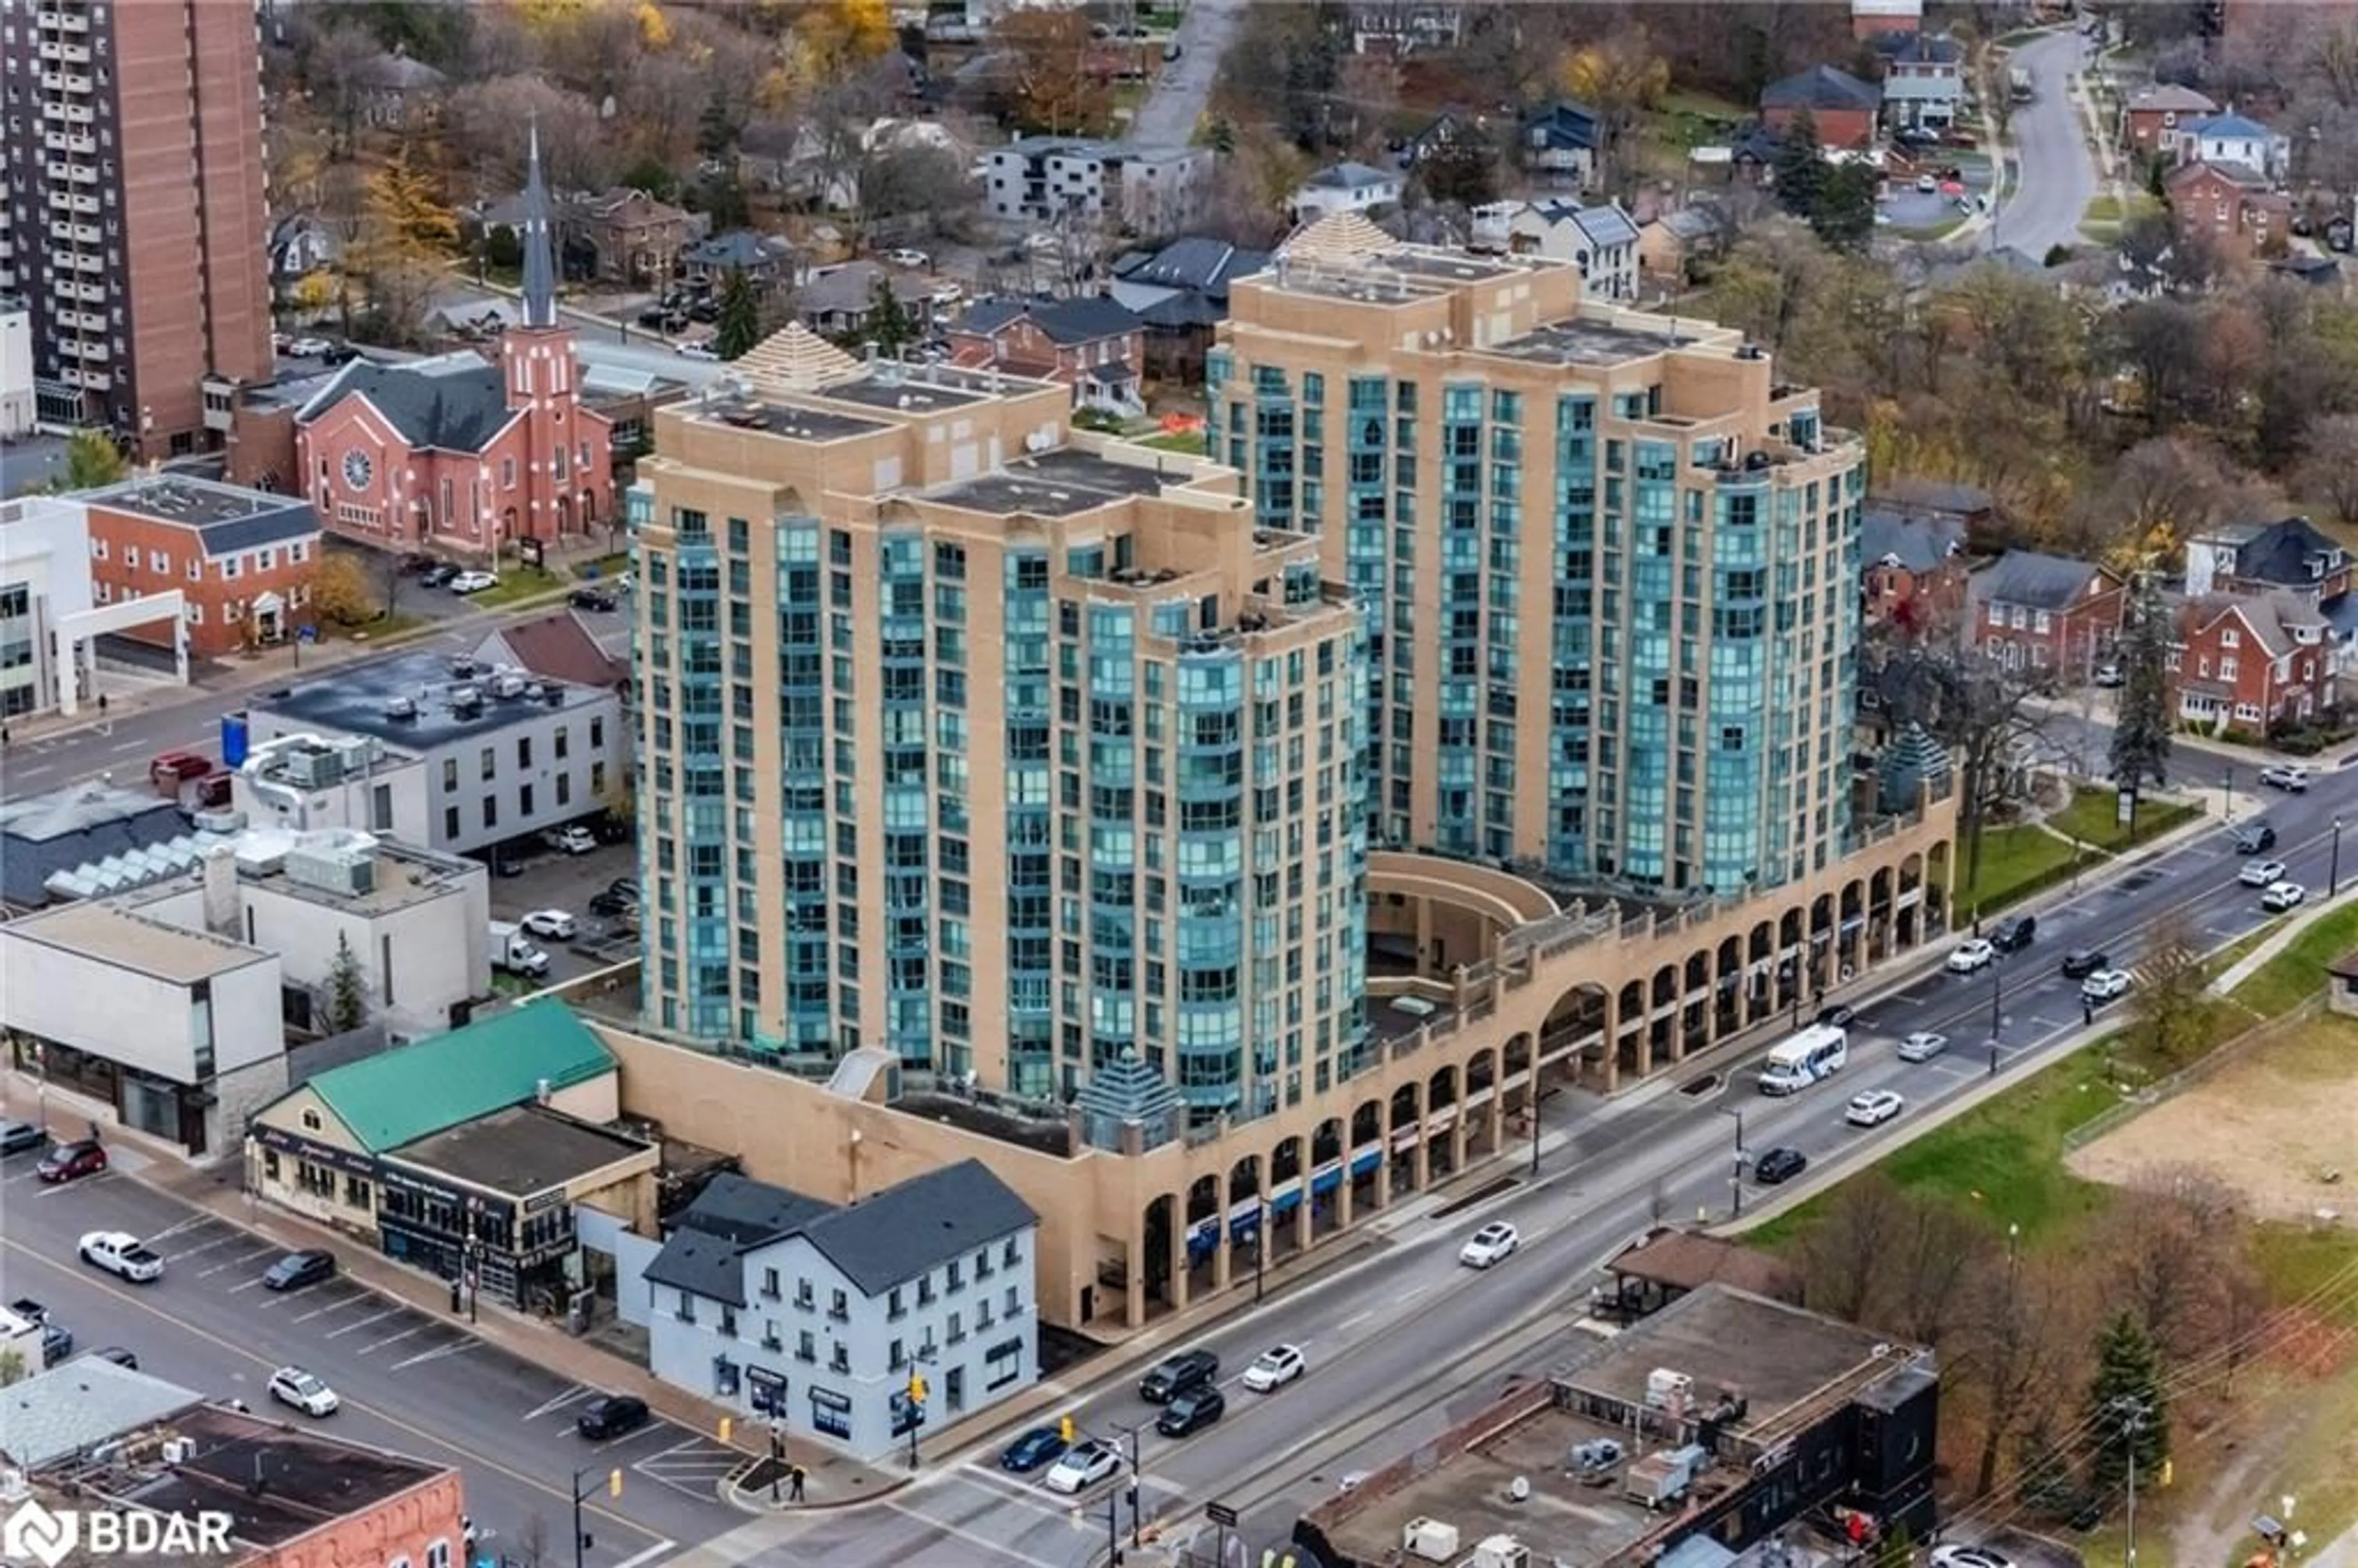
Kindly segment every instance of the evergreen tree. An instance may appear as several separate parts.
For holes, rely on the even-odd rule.
[[[736,141],[737,129],[723,94],[716,88],[707,103],[699,122],[697,143],[699,153],[708,161],[724,158]]]
[[[368,1003],[366,982],[356,955],[345,935],[339,934],[337,950],[327,979],[326,1022],[330,1033],[341,1034],[358,1028],[367,1020]]]
[[[1822,153],[1813,115],[1804,109],[1795,114],[1778,140],[1772,166],[1774,193],[1780,207],[1790,214],[1809,221],[1818,211],[1832,169]]]
[[[2033,1417],[2018,1434],[2015,1445],[2015,1499],[2023,1509],[2061,1515],[2072,1511],[2078,1500],[2067,1458],[2058,1442],[2050,1418],[2043,1412]]]
[[[2089,1393],[2090,1481],[2100,1496],[2109,1496],[2124,1488],[2133,1456],[2139,1477],[2155,1483],[2169,1451],[2166,1400],[2160,1385],[2158,1351],[2150,1336],[2131,1313],[2124,1310],[2102,1332],[2098,1346],[2098,1365]]]
[[[723,361],[734,361],[758,344],[761,335],[759,303],[753,285],[741,267],[731,267],[724,276],[719,296],[715,350]]]
[[[1877,173],[1862,161],[1826,168],[1819,184],[1816,200],[1807,216],[1812,232],[1832,249],[1855,254],[1864,253],[1873,237]]]
[[[874,285],[871,308],[864,335],[882,353],[892,356],[916,341],[920,334],[918,324],[886,278],[879,277]]]
[[[2172,638],[2171,618],[2151,573],[2141,575],[2130,604],[2130,621],[2118,654],[2123,678],[2110,752],[2111,771],[2117,785],[2136,798],[2146,782],[2164,784],[2171,744],[2169,658]]]

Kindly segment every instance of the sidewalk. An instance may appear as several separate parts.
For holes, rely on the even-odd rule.
[[[92,1101],[51,1086],[46,1094],[50,1124],[63,1127],[86,1119],[102,1130],[111,1148],[137,1154],[120,1161],[120,1173],[287,1249],[323,1247],[335,1250],[342,1275],[395,1303],[438,1317],[449,1314],[449,1284],[370,1251],[350,1235],[248,1200],[242,1188],[242,1168],[234,1162],[192,1166],[176,1148],[115,1122]],[[724,1416],[733,1422],[729,1442],[752,1459],[768,1456],[768,1433],[751,1419],[663,1382],[638,1365],[496,1303],[482,1301],[467,1330],[483,1342],[586,1387],[639,1396],[656,1415],[718,1442]],[[797,1434],[789,1444],[788,1458],[806,1470],[806,1502],[792,1509],[842,1507],[883,1496],[908,1483],[909,1476],[862,1464]],[[0,1087],[10,1114],[30,1117],[38,1088],[26,1075],[11,1071]]]

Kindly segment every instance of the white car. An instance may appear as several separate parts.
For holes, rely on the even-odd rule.
[[[482,591],[498,586],[500,579],[496,574],[483,569],[469,569],[459,573],[449,579],[447,587],[455,594],[465,595]]]
[[[1875,1127],[1898,1116],[1906,1108],[1904,1099],[1897,1093],[1887,1090],[1870,1090],[1854,1096],[1845,1107],[1845,1119],[1848,1124],[1860,1127]]]
[[[1916,189],[1920,194],[1935,194],[1939,189],[1938,181],[1933,175],[1927,173],[1919,176],[1916,182]]]
[[[1910,1033],[1898,1046],[1896,1054],[1900,1060],[1914,1063],[1927,1061],[1943,1053],[1949,1044],[1946,1036],[1938,1033],[1918,1032]]]
[[[569,855],[591,854],[598,847],[593,834],[587,828],[577,825],[547,829],[540,836],[546,848]]]
[[[1954,974],[1970,974],[1988,966],[1995,960],[1996,954],[1994,946],[1985,939],[1974,938],[1961,945],[1952,953],[1946,962],[1946,969]]]
[[[2309,784],[2308,769],[2303,766],[2288,764],[2275,764],[2263,769],[2259,774],[2261,783],[2291,793],[2305,793]]]
[[[702,361],[718,361],[720,357],[717,350],[709,341],[687,341],[684,340],[674,345],[675,351],[682,357]]]
[[[2266,888],[2262,894],[2260,903],[2265,910],[2277,912],[2290,910],[2302,903],[2306,895],[2304,885],[2288,881],[2278,881]]]
[[[1306,1362],[1302,1350],[1291,1345],[1282,1345],[1263,1353],[1243,1372],[1242,1382],[1247,1389],[1258,1392],[1268,1392],[1299,1379],[1306,1369]]]
[[[569,940],[577,935],[578,924],[573,915],[562,910],[546,909],[528,913],[519,923],[525,930],[535,935],[555,940]]]
[[[334,1391],[315,1376],[298,1368],[289,1366],[279,1368],[271,1377],[267,1389],[272,1398],[313,1417],[325,1417],[340,1409],[340,1400]]]
[[[2253,860],[2245,862],[2239,872],[2239,880],[2244,885],[2265,888],[2283,880],[2288,868],[2283,861],[2271,860]]]
[[[330,352],[331,344],[326,340],[313,335],[293,338],[287,345],[284,351],[292,357],[316,357]]]
[[[1115,1449],[1095,1439],[1083,1439],[1060,1457],[1044,1477],[1044,1486],[1053,1492],[1076,1494],[1112,1476],[1120,1467],[1120,1456]]]
[[[81,1260],[134,1283],[149,1283],[160,1279],[165,1271],[165,1260],[135,1237],[124,1232],[91,1232],[81,1237],[77,1249]]]
[[[2081,989],[2083,1000],[2093,1004],[2105,1002],[2125,994],[2131,987],[2132,976],[2126,971],[2116,969],[2104,969],[2088,976],[2082,982]]]
[[[1462,1248],[1459,1256],[1460,1264],[1478,1269],[1487,1269],[1509,1256],[1519,1248],[1520,1233],[1512,1224],[1495,1222],[1481,1227]]]
[[[884,260],[894,266],[915,269],[925,269],[931,266],[931,259],[925,251],[904,247],[886,251]]]

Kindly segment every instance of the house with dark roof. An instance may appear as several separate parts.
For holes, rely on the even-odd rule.
[[[258,1198],[355,1237],[392,1258],[518,1308],[561,1304],[582,1243],[577,1211],[593,1210],[615,1226],[649,1232],[656,1222],[658,1148],[619,1127],[619,1065],[610,1051],[560,1000],[540,999],[436,1036],[318,1073],[254,1115],[246,1185]]]
[[[374,55],[353,69],[350,79],[359,116],[364,124],[382,128],[401,127],[429,118],[438,111],[449,84],[447,76],[434,66],[399,52]]]
[[[749,280],[764,288],[795,282],[795,252],[785,240],[745,230],[735,230],[700,240],[688,247],[681,259],[687,277],[717,285],[731,271],[742,272]]]
[[[1228,317],[1230,283],[1264,270],[1271,263],[1270,252],[1241,248],[1215,238],[1187,236],[1155,251],[1137,253],[1116,261],[1107,296],[1138,314],[1142,328],[1143,367],[1149,377],[1199,382],[1215,328]]]
[[[1575,264],[1582,273],[1584,298],[1626,302],[1637,297],[1639,227],[1617,200],[1592,205],[1545,200],[1517,204],[1506,223],[1504,249],[1512,255],[1536,255]]]
[[[2181,120],[2171,139],[2179,163],[2234,164],[2253,169],[2270,180],[2282,179],[2289,162],[2290,138],[2250,118],[2232,112]]]
[[[2126,601],[2125,582],[2120,574],[2097,563],[2016,549],[1974,572],[1969,581],[1969,623],[1974,644],[2007,668],[2047,673],[2071,684],[2085,681],[2106,658],[2119,637]]]
[[[1877,478],[1871,483],[1867,503],[1911,515],[1941,516],[1954,519],[1971,530],[1988,526],[1995,519],[1995,499],[1986,490],[1957,481],[1902,474]]]
[[[2172,601],[2175,633],[2169,663],[2182,721],[2255,735],[2305,723],[2331,703],[2335,671],[2334,629],[2315,600],[2281,589],[2191,594]]]
[[[1661,211],[1640,226],[1636,249],[1640,276],[1682,287],[1693,280],[1694,266],[1723,250],[1727,228],[1715,210],[1700,203]]]
[[[977,300],[946,331],[951,362],[965,368],[1000,370],[1014,375],[1057,382],[1073,388],[1075,406],[1130,418],[1145,412],[1140,373],[1144,352],[1144,325],[1137,313],[1111,297],[1001,297]]]
[[[1366,212],[1399,204],[1405,186],[1398,171],[1380,169],[1359,162],[1347,161],[1315,170],[1291,197],[1293,222],[1303,224],[1342,211]]]
[[[1536,186],[1561,190],[1584,190],[1595,184],[1597,157],[1602,139],[1601,124],[1595,112],[1582,104],[1559,97],[1525,114],[1518,126],[1515,157],[1526,175]]]
[[[2266,175],[2249,166],[2230,162],[2198,162],[2180,165],[2164,177],[2164,190],[2175,230],[2182,243],[2203,239],[2226,256],[2243,258],[2277,254],[2288,243],[2292,211],[2289,198],[2276,189]]]
[[[1832,65],[1821,64],[1773,82],[1762,90],[1759,104],[1763,123],[1781,136],[1805,114],[1813,121],[1822,147],[1860,150],[1873,146],[1883,99],[1882,89]]]
[[[2294,516],[2264,524],[2226,524],[2200,533],[2187,542],[2185,562],[2185,591],[2197,597],[2215,592],[2286,592],[2319,606],[2338,600],[2351,589],[2353,573],[2350,553],[2305,517]]]
[[[1864,620],[1870,625],[1894,622],[1909,632],[1928,633],[1940,629],[1960,630],[1970,567],[1967,529],[1961,520],[1938,514],[1910,514],[1871,503],[1863,509],[1860,528]]]
[[[1952,126],[1964,97],[1963,49],[1949,35],[1917,32],[1881,34],[1871,44],[1883,65],[1881,113],[1887,129],[1937,132]]]
[[[2174,142],[2180,125],[2217,113],[2219,105],[2200,92],[2174,83],[2162,83],[2143,91],[2125,102],[2121,109],[2119,138],[2126,146],[2149,154],[2165,154]]]
[[[628,661],[609,655],[576,612],[568,608],[545,616],[504,626],[488,634],[471,654],[477,665],[488,668],[514,667],[545,679],[593,687],[618,687],[629,678]]]
[[[867,1461],[889,1456],[919,1427],[946,1425],[1020,1394],[1038,1379],[1035,1271],[1038,1216],[980,1161],[971,1159],[925,1173],[842,1206],[724,1172],[687,1207],[636,1281],[623,1280],[617,1289],[646,1292],[651,1370],[664,1380],[763,1421],[782,1422]]]

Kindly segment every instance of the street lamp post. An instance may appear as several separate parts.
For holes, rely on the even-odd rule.
[[[1736,1141],[1733,1155],[1733,1168],[1730,1180],[1732,1194],[1732,1217],[1740,1218],[1742,1211],[1742,1179],[1745,1158],[1745,1146],[1743,1113],[1740,1108],[1720,1107],[1720,1113],[1734,1118],[1736,1128]]]
[[[2330,865],[2329,890],[2329,900],[2338,892],[2339,847],[2342,825],[2341,817],[2337,815],[2331,821],[2332,836]]]
[[[1999,1035],[2002,1019],[2002,966],[1994,955],[1990,966],[1993,979],[1989,1026],[1989,1075],[1994,1078],[1999,1071]]]
[[[2233,806],[2234,767],[2231,763],[2223,770],[2223,808],[2225,820],[2233,823]]]

